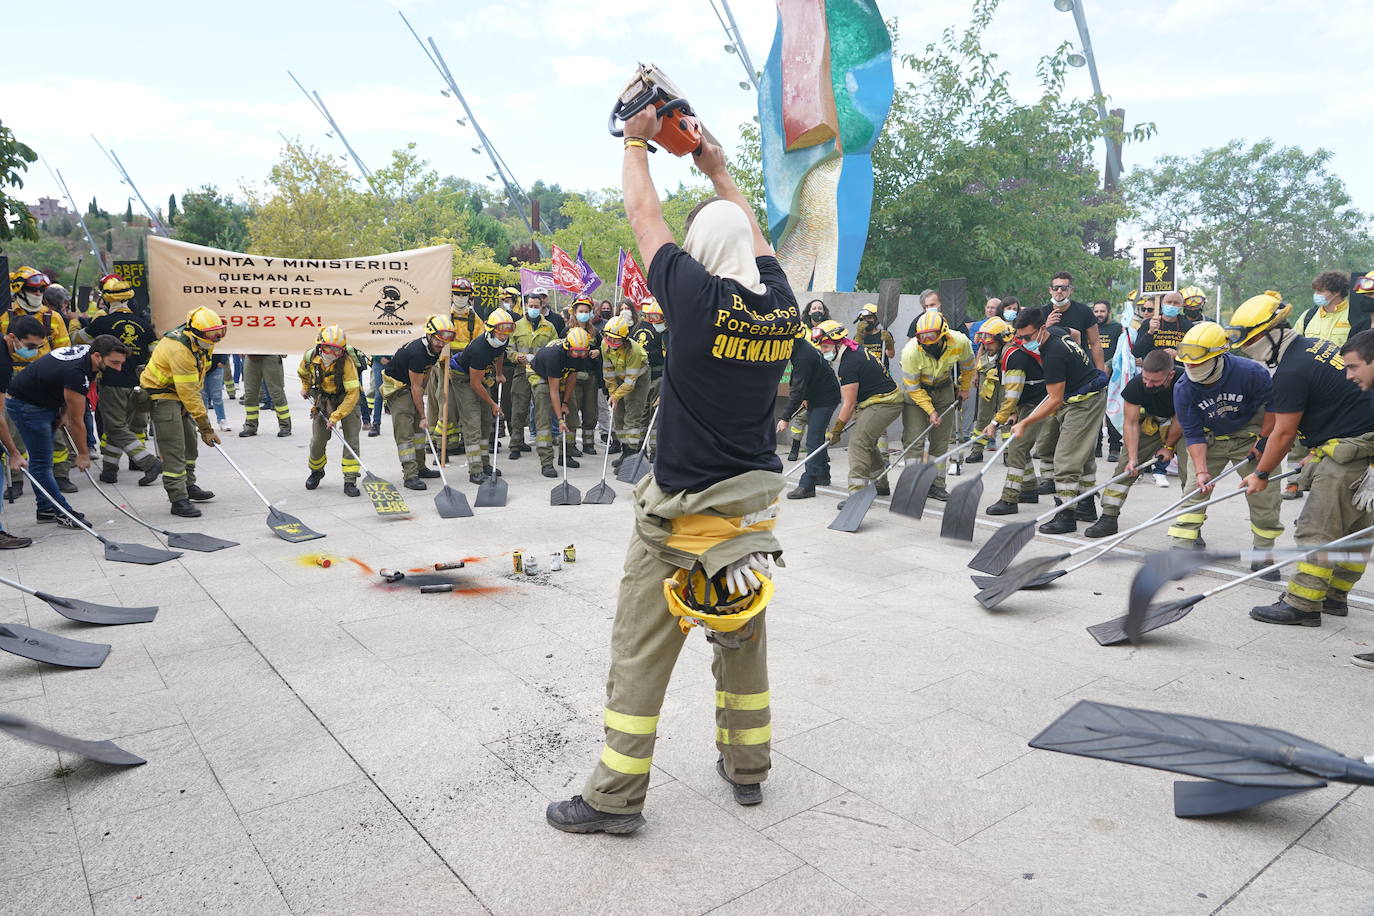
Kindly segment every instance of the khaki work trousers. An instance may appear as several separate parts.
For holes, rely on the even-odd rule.
[[[902,400],[902,445],[904,449],[931,426],[931,421],[926,411],[912,401],[909,395]],[[920,448],[931,457],[943,455],[948,451],[953,434],[957,432],[956,411],[942,418],[940,424],[932,429]],[[956,399],[955,386],[951,383],[925,390],[932,400],[936,414],[942,413]],[[946,462],[942,461],[937,465],[937,475],[931,489],[943,489],[946,483]],[[907,455],[907,460],[923,460],[921,452],[915,450]]]
[[[1207,436],[1207,472],[1215,477],[1230,463],[1241,462],[1236,480],[1242,479],[1255,469],[1255,462],[1246,457],[1257,441],[1260,426],[1257,421],[1224,437]],[[1247,496],[1254,548],[1271,547],[1284,530],[1280,520],[1281,488],[1272,486],[1257,494]],[[1208,494],[1198,494],[1183,504],[1180,514],[1167,531],[1174,546],[1189,548],[1199,537],[1207,515],[1205,510],[1192,511],[1191,507],[1221,494],[1214,491]],[[1190,468],[1184,490],[1191,491],[1197,487],[1196,468]]]
[[[256,431],[258,426],[262,387],[265,383],[281,428],[287,429],[291,428],[291,417],[284,385],[283,358],[278,355],[255,356],[249,355],[244,358],[243,377],[244,391],[245,429]]]
[[[648,416],[649,384],[647,378],[642,377],[631,391],[618,401],[613,411],[612,422],[614,434],[625,450],[633,452],[640,448],[644,438]]]
[[[591,373],[579,372],[568,415],[568,425],[570,433],[580,428],[581,432],[581,441],[584,451],[589,447],[594,448],[599,408],[598,399],[597,377]]]
[[[1351,502],[1353,487],[1362,477],[1369,466],[1369,458],[1364,458],[1342,463],[1331,457],[1323,457],[1312,471],[1310,488],[1295,526],[1295,543],[1301,547],[1325,543],[1374,525],[1374,512],[1358,509]],[[1321,611],[1325,598],[1343,599],[1363,575],[1366,565],[1363,561],[1343,561],[1332,564],[1319,563],[1314,558],[1299,562],[1287,585],[1283,598],[1290,606],[1309,612]],[[1272,485],[1263,492],[1274,492],[1276,501],[1280,499],[1277,486]]]
[[[1149,468],[1153,463],[1154,457],[1164,446],[1163,436],[1167,435],[1169,428],[1167,424],[1153,433],[1140,432],[1138,440],[1138,474],[1106,487],[1102,494],[1102,515],[1118,517],[1132,486],[1149,473]],[[1188,492],[1189,464],[1187,451],[1180,449],[1177,453],[1181,492]],[[1125,473],[1131,457],[1124,448],[1112,477]]]
[[[554,455],[553,442],[553,426],[555,422],[551,403],[549,399],[549,382],[541,378],[538,382],[531,383],[531,389],[533,398],[536,434],[535,439],[536,453],[542,466],[552,464]]]
[[[633,535],[625,561],[611,641],[612,657],[604,711],[605,741],[600,760],[581,793],[590,806],[606,813],[627,814],[641,812],[648,789],[659,714],[669,681],[686,637],[667,608],[661,584],[678,569],[658,559]],[[764,611],[754,618],[754,635],[737,650],[713,645],[712,671],[716,682],[716,745],[725,762],[726,775],[735,783],[754,784],[765,781],[770,765],[771,732]]]
[[[489,445],[492,439],[494,420],[491,409],[472,388],[470,383],[466,381],[454,391],[464,445],[464,449],[470,475],[478,474],[490,465]]]
[[[103,470],[118,471],[120,454],[126,454],[132,463],[142,470],[146,470],[156,459],[146,447],[145,442],[148,424],[149,396],[139,388],[101,388],[97,408],[101,423],[100,444]]]
[[[410,387],[396,389],[386,400],[386,405],[391,413],[394,437],[404,479],[409,480],[418,476],[420,471],[426,468],[427,443],[425,430],[421,426],[419,414],[413,401]]]
[[[327,447],[333,436],[328,427],[328,418],[343,400],[321,396],[315,400],[316,410],[312,411],[312,434],[309,448],[308,463],[309,470],[323,472],[327,464]],[[341,419],[339,426],[348,445],[353,450],[353,455],[341,447],[341,468],[345,482],[355,482],[360,474],[360,464],[354,454],[360,454],[359,437],[361,422],[358,408],[355,404],[355,409]]]
[[[436,448],[447,439],[449,455],[455,454],[460,450],[461,428],[456,393],[458,386],[469,386],[467,372],[448,370],[448,390],[447,411],[444,410],[443,393],[444,366],[441,358],[439,365],[427,373],[425,396],[428,405],[427,414],[430,421],[430,430],[436,441]]]
[[[532,398],[531,386],[524,365],[516,365],[514,377],[509,386],[511,402],[509,417],[509,444],[512,449],[518,445],[525,445]]]
[[[877,447],[878,440],[883,436],[888,428],[903,413],[903,404],[899,401],[874,403],[858,408],[849,441],[848,491],[852,492],[865,488],[883,473],[876,483],[880,493],[888,491],[889,483],[884,469],[886,460]]]
[[[179,400],[173,399],[153,399],[151,403],[151,420],[163,464],[162,481],[169,500],[174,502],[188,498],[188,487],[196,483],[195,469],[198,456],[199,436],[196,425]]]
[[[1070,400],[1061,405],[1056,413],[1057,437],[1053,452],[1053,462],[1056,493],[1061,502],[1073,499],[1082,489],[1089,489],[1095,485],[1096,461],[1094,453],[1107,405],[1107,397],[1103,390],[1079,400]]]
[[[1017,504],[1022,494],[1037,496],[1038,502],[1037,478],[1034,472],[1032,454],[1038,440],[1037,427],[1032,429],[1029,435],[1013,439],[1004,453],[1007,469],[1001,501]],[[1012,422],[1019,422],[1033,412],[1034,406],[1019,405]]]

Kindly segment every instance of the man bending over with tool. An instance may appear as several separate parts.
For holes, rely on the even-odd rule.
[[[773,593],[768,564],[782,553],[772,531],[783,485],[773,426],[775,393],[800,328],[799,309],[787,281],[750,208],[728,174],[721,148],[707,136],[694,155],[694,164],[711,180],[717,195],[697,207],[688,218],[684,245],[679,249],[667,227],[649,170],[647,140],[658,133],[659,122],[652,105],[625,120],[623,180],[627,215],[647,269],[648,285],[663,310],[673,347],[663,374],[654,471],[635,487],[636,520],[620,586],[604,717],[605,741],[600,760],[579,796],[547,806],[549,824],[565,832],[629,834],[642,827],[659,712],[674,664],[692,627],[702,626],[715,654],[717,770],[741,805],[759,804],[770,763],[770,720],[763,610]]]

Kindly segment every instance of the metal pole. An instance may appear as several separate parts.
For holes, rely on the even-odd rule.
[[[150,207],[117,156],[113,151],[105,149],[95,136],[91,135],[92,139],[101,150],[107,156],[122,176],[123,183],[127,184],[134,192],[155,230],[164,237],[169,235],[165,226],[154,210]]]
[[[712,0],[712,7],[735,48],[749,80],[756,91],[758,90],[758,80],[757,75],[727,0],[720,0],[721,6],[724,10],[728,23],[721,19],[720,11],[716,9],[714,0]]]
[[[308,91],[288,69],[288,74],[295,83],[311,102],[337,136],[354,162],[360,173],[367,182],[373,193],[377,194],[373,181],[373,173],[363,162],[349,142],[344,133],[333,118],[318,92]]]
[[[1105,131],[1109,122],[1087,24],[1083,8],[1084,0],[1074,0],[1072,11],[1079,35],[1082,48],[1088,67],[1097,109]],[[1122,172],[1120,157],[1109,138],[1104,135],[1106,146],[1106,153],[1109,167],[1118,177]]]
[[[54,170],[43,158],[43,163],[60,187],[69,204],[72,208],[80,225],[86,237],[92,253],[96,258],[101,267],[102,274],[108,273],[108,269],[100,252],[93,239],[80,210],[75,203],[59,170]]]

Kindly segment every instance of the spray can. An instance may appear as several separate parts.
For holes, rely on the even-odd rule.
[[[401,580],[405,577],[404,573],[398,570],[384,568],[378,571],[382,578],[389,583],[393,583]]]
[[[435,563],[433,568],[438,571],[457,569],[461,569],[465,567],[465,562],[461,560],[458,561]]]
[[[539,574],[539,565],[536,557],[532,555],[524,558],[523,565],[525,574],[531,576]]]
[[[563,561],[563,554],[559,551],[554,551],[550,558],[550,563],[549,567],[550,571],[558,571],[562,569]]]
[[[322,568],[331,568],[332,562],[329,557],[321,556],[316,559],[316,564]]]
[[[425,594],[451,592],[454,588],[453,584],[449,583],[440,583],[421,586],[420,593]]]
[[[523,560],[523,552],[517,549],[513,551],[512,557],[513,563],[513,572],[519,574],[524,571]]]
[[[570,544],[563,549],[563,558],[565,562],[572,563],[576,563],[576,550],[575,545]]]

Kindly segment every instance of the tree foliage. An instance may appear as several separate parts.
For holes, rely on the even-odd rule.
[[[1225,301],[1232,305],[1269,288],[1302,300],[1312,279],[1324,269],[1368,271],[1374,264],[1374,238],[1371,234],[1370,216],[1354,207],[1343,181],[1326,168],[1332,154],[1322,148],[1310,153],[1266,139],[1249,146],[1240,139],[1189,157],[1168,156],[1158,160],[1153,168],[1136,170],[1127,177],[1126,189],[1141,211],[1138,221],[1147,243],[1181,244],[1186,268],[1222,286]]]
[[[38,239],[38,228],[35,220],[26,205],[8,193],[8,189],[19,189],[23,187],[22,172],[26,172],[29,164],[37,160],[37,154],[33,149],[16,139],[10,129],[0,122],[0,242],[15,238],[33,240]]]
[[[248,243],[247,223],[250,213],[248,206],[208,183],[197,190],[183,192],[181,200],[181,208],[173,233],[174,238],[191,243],[233,251],[244,251]]]

